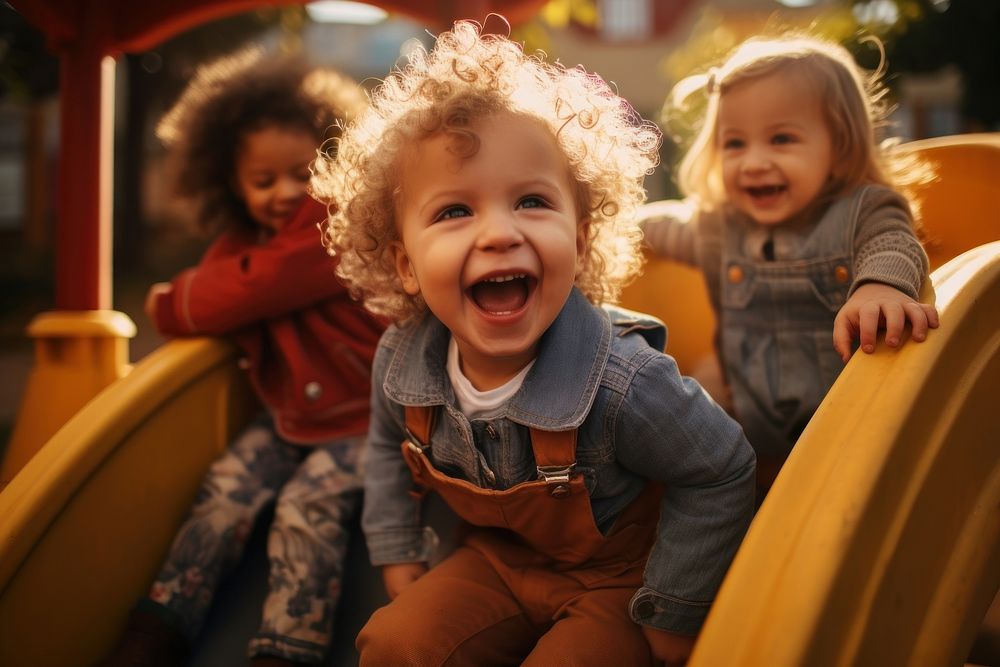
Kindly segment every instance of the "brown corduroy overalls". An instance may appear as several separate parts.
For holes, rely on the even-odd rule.
[[[466,481],[449,477],[434,468],[427,455],[434,408],[406,407],[406,422],[410,437],[401,448],[418,488],[436,491],[468,525],[457,551],[401,592],[394,601],[374,614],[356,639],[363,667],[460,665],[474,667],[496,665],[571,666],[643,666],[651,664],[649,648],[639,626],[630,619],[627,611],[629,600],[642,583],[642,572],[656,531],[660,486],[651,484],[623,511],[606,537],[597,528],[582,475],[575,473],[576,431],[551,432],[531,429],[532,446],[541,479],[498,491],[480,488]]]

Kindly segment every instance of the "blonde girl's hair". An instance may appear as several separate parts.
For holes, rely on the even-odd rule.
[[[644,120],[598,76],[582,70],[544,62],[540,56],[526,56],[521,46],[502,36],[483,33],[480,24],[461,20],[449,31],[438,36],[431,52],[419,48],[409,56],[408,64],[390,74],[373,93],[368,110],[346,128],[336,143],[336,157],[316,162],[311,186],[314,196],[329,204],[331,212],[323,233],[328,250],[339,258],[337,272],[371,311],[401,323],[427,309],[422,299],[406,294],[396,272],[391,245],[400,239],[396,221],[401,159],[414,143],[444,132],[456,137],[465,157],[479,149],[473,121],[496,114],[511,113],[548,126],[565,156],[576,190],[577,209],[589,236],[576,284],[592,303],[617,300],[620,289],[641,269],[640,235],[632,212],[644,200],[643,178],[656,167],[660,135],[654,124]]]
[[[807,35],[790,33],[779,37],[754,37],[740,44],[720,66],[682,80],[672,90],[670,105],[680,109],[698,90],[708,96],[703,124],[679,166],[677,180],[682,192],[696,197],[705,209],[718,208],[725,199],[722,181],[720,147],[716,138],[720,98],[733,86],[779,72],[790,86],[800,85],[817,95],[833,142],[834,157],[832,179],[820,196],[827,199],[836,197],[862,184],[878,184],[899,190],[931,180],[930,169],[915,158],[896,151],[897,142],[891,139],[880,142],[876,134],[885,126],[888,110],[885,100],[886,90],[881,80],[882,67],[873,72],[864,71],[845,48],[836,43]]]

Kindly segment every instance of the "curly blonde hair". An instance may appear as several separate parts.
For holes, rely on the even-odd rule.
[[[232,187],[240,145],[247,134],[271,126],[302,130],[315,137],[317,148],[340,132],[338,122],[353,119],[367,104],[363,90],[350,78],[330,68],[314,66],[298,55],[269,55],[261,48],[249,47],[201,66],[178,100],[159,122],[156,134],[168,150],[167,158],[169,189],[177,196],[192,200],[197,206],[196,223],[205,234],[213,234],[229,228],[255,227],[241,198]]]
[[[720,66],[679,81],[672,91],[668,106],[679,110],[695,92],[703,91],[708,96],[706,112],[699,132],[681,162],[678,171],[678,184],[684,194],[696,196],[704,208],[716,208],[725,200],[717,132],[719,104],[726,91],[739,84],[780,72],[789,85],[799,85],[817,95],[833,142],[834,154],[832,178],[820,196],[824,199],[834,198],[864,183],[878,184],[902,191],[933,178],[931,167],[895,150],[896,140],[879,141],[876,134],[887,122],[888,107],[885,101],[886,90],[881,79],[882,69],[871,72],[862,69],[848,50],[836,43],[800,32],[788,32],[780,35],[752,37],[735,48]]]
[[[631,214],[644,199],[643,178],[656,167],[660,135],[655,125],[643,119],[598,76],[582,69],[547,63],[539,56],[526,56],[521,46],[500,35],[484,34],[476,22],[460,21],[449,31],[438,36],[431,52],[418,48],[404,68],[391,73],[373,93],[368,110],[346,128],[337,142],[336,157],[317,161],[311,183],[314,196],[329,204],[331,213],[323,231],[328,251],[339,257],[338,274],[371,311],[399,322],[421,313],[427,308],[421,297],[407,295],[397,275],[390,246],[400,239],[395,213],[398,201],[400,160],[413,143],[441,133],[468,135],[470,121],[496,114],[511,113],[541,120],[550,130],[567,159],[576,188],[577,203],[588,228],[588,243],[575,284],[592,303],[617,300],[621,288],[641,269],[640,234]]]

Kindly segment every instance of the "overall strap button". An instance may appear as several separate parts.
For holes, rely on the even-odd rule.
[[[570,493],[570,487],[565,484],[558,484],[553,486],[550,493],[553,498],[559,499],[568,496]]]

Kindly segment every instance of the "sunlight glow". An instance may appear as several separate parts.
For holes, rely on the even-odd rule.
[[[899,10],[895,2],[891,0],[871,0],[868,2],[857,4],[853,6],[852,11],[855,17],[861,24],[872,25],[880,25],[890,26],[896,23],[899,19]]]
[[[380,22],[387,17],[387,12],[380,8],[365,3],[339,0],[323,0],[318,2],[313,2],[306,5],[306,11],[312,20],[321,23],[340,23],[362,25],[372,25]]]

